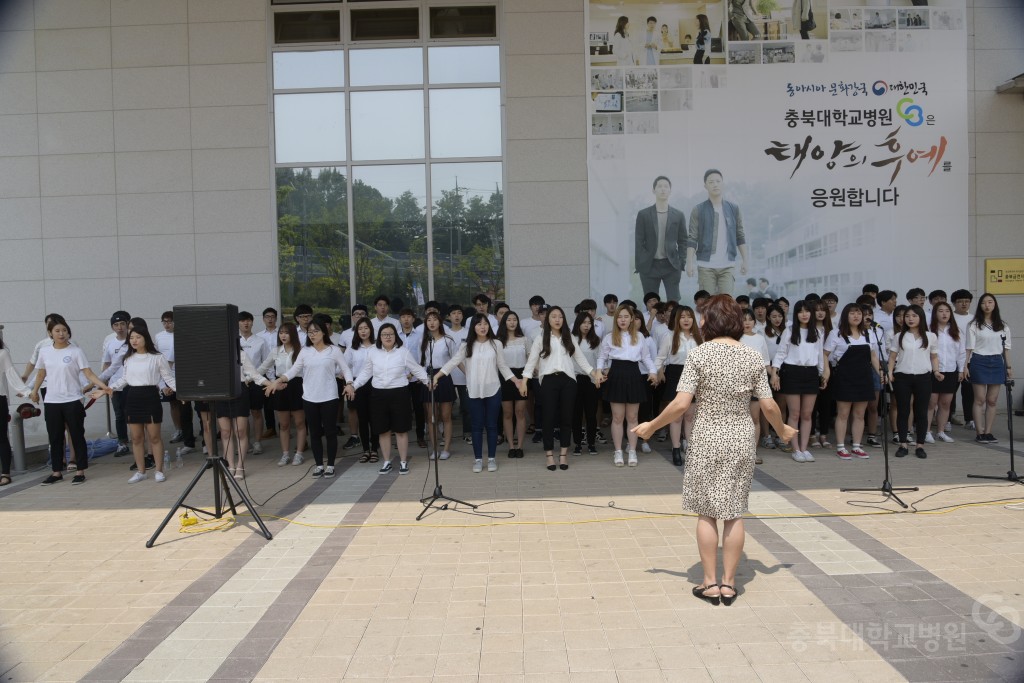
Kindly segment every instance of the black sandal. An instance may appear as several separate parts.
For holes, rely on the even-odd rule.
[[[364,453],[359,457],[358,462],[361,463],[367,463],[370,461],[370,457],[371,457],[369,453]]]
[[[738,595],[738,593],[734,587],[730,585],[726,584],[719,584],[720,595],[722,603],[726,606],[730,606]],[[733,591],[733,595],[726,595],[721,593],[721,589],[724,588]]]
[[[703,585],[692,588],[693,596],[706,601],[715,606],[719,605],[721,599],[721,595],[710,596],[705,594],[705,591],[714,588],[719,587],[715,584],[705,586]]]
[[[0,486],[4,486],[12,484],[12,479],[10,475],[2,474],[0,477]]]

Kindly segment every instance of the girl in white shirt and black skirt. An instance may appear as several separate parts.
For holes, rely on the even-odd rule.
[[[1001,386],[1013,377],[1008,353],[1011,348],[1011,329],[1001,318],[997,301],[992,294],[986,293],[979,298],[973,321],[968,325],[967,338],[967,376],[974,388],[974,421],[977,433],[975,441],[981,443],[998,443],[992,433]]]
[[[908,425],[912,408],[915,422],[916,449],[915,453],[918,458],[926,458],[927,454],[923,446],[928,428],[928,407],[931,397],[933,376],[938,379],[939,374],[937,337],[926,328],[924,311],[919,305],[909,305],[905,311],[902,329],[893,339],[893,344],[890,348],[889,373],[892,378],[897,407],[896,421],[900,446],[897,450],[896,457],[905,457],[908,453]]]
[[[788,424],[799,429],[798,437],[792,446],[792,458],[798,462],[813,462],[814,458],[808,449],[813,423],[812,417],[813,409],[820,388],[827,384],[830,370],[824,360],[822,348],[823,341],[819,336],[817,327],[812,320],[814,308],[807,302],[801,299],[793,307],[793,321],[789,330],[780,337],[781,342],[773,360],[771,387],[785,396],[788,407]]]
[[[391,435],[394,431],[400,460],[399,473],[403,475],[408,473],[408,433],[413,425],[412,403],[409,399],[409,374],[425,384],[430,380],[425,371],[415,360],[411,352],[403,346],[396,327],[390,323],[384,323],[378,329],[375,347],[369,351],[359,375],[350,387],[346,387],[346,394],[351,398],[360,387],[371,381],[373,389],[370,398],[370,408],[372,425],[378,436],[381,457],[383,462],[378,474],[386,474],[392,471],[391,456]]]
[[[283,390],[276,392],[270,400],[271,405],[276,415],[282,454],[277,466],[300,465],[303,461],[303,453],[307,437],[307,431],[302,399],[303,390],[301,377],[294,377]],[[276,376],[280,376],[292,368],[301,350],[297,329],[293,323],[282,323],[276,335],[278,343],[258,369],[257,374],[264,375],[273,366]],[[296,430],[296,450],[291,458],[291,441],[290,430],[293,423]]]
[[[966,366],[966,330],[960,330],[953,312],[953,308],[949,303],[942,301],[934,305],[931,315],[930,330],[936,335],[939,354],[939,367],[941,378],[937,374],[932,385],[932,395],[929,407],[929,424],[932,416],[938,414],[936,439],[947,443],[955,441],[945,430],[955,393],[964,377],[964,370]],[[930,430],[926,435],[926,443],[933,443],[933,439]]]
[[[432,392],[430,383],[421,384],[421,398],[424,408],[424,413],[428,416],[427,429],[431,448],[430,459],[439,458],[446,461],[450,456],[450,446],[452,435],[452,408],[457,394],[451,377],[445,377]],[[457,343],[446,334],[439,313],[432,311],[426,314],[421,344],[418,352],[419,364],[429,372],[442,368],[451,358],[457,349]],[[436,410],[436,415],[431,410],[431,393]],[[435,421],[440,423],[436,429],[429,428]],[[440,431],[440,451],[437,437]]]
[[[645,337],[638,332],[635,325],[635,314],[633,308],[623,304],[617,308],[613,330],[603,339],[597,365],[605,372],[605,397],[612,406],[612,441],[614,446],[613,463],[619,467],[624,465],[622,446],[624,423],[627,429],[628,465],[634,468],[638,463],[636,453],[636,436],[634,429],[638,423],[639,404],[647,399],[647,383],[654,385],[657,381],[657,372]]]
[[[376,463],[379,459],[376,433],[373,429],[370,411],[371,384],[367,383],[359,387],[353,398],[348,399],[350,414],[355,416],[359,437],[363,452],[359,459],[359,463]],[[354,324],[352,339],[345,353],[345,359],[355,377],[359,375],[369,353],[375,346],[373,326],[369,319],[361,318]]]
[[[559,426],[560,449],[558,469],[568,470],[567,456],[572,436],[572,419],[576,398],[576,375],[573,361],[599,385],[601,377],[592,367],[578,346],[574,342],[562,308],[553,305],[544,319],[541,336],[533,346],[523,374],[528,379],[536,374],[540,387],[543,425],[542,432],[548,470],[555,470],[553,451],[554,447],[554,431],[556,420]],[[521,394],[526,395],[526,382],[521,382]]]
[[[575,363],[574,368],[576,376],[577,393],[573,411],[572,426],[573,439],[575,444],[574,455],[582,454],[582,445],[584,437],[583,424],[586,423],[586,437],[589,455],[596,455],[597,412],[599,401],[599,392],[589,373],[583,372],[583,368]],[[572,331],[573,340],[592,367],[596,367],[597,353],[601,340],[595,329],[595,318],[586,310],[577,315]]]
[[[874,378],[880,370],[878,355],[867,334],[867,328],[862,309],[857,303],[846,304],[840,315],[838,328],[830,332],[824,343],[823,349],[826,361],[832,366],[830,385],[837,404],[837,413],[835,425],[837,440],[837,456],[843,460],[850,460],[854,457],[866,460],[869,456],[860,443],[864,433],[866,407],[875,395]],[[844,444],[848,423],[852,434],[852,447],[848,451]]]
[[[693,309],[688,306],[677,306],[673,311],[669,323],[670,333],[664,336],[660,345],[656,361],[659,379],[665,386],[665,396],[670,401],[675,398],[687,355],[693,349],[702,342],[701,336]],[[677,419],[669,424],[669,433],[672,449],[672,463],[677,466],[683,466],[683,442],[692,428],[694,411],[692,407]]]
[[[509,446],[508,458],[520,458],[524,455],[522,447],[524,443],[528,422],[528,404],[525,397],[520,394],[518,383],[507,381],[502,384],[502,409],[504,434]],[[521,327],[518,315],[513,311],[509,311],[502,317],[496,337],[503,346],[503,351],[506,363],[517,379],[523,377],[523,370],[531,351],[531,339],[525,335]]]

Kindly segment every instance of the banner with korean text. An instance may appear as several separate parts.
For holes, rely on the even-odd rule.
[[[842,303],[852,301],[868,281],[903,294],[911,287],[951,290],[968,286],[968,176],[965,0],[718,0],[714,2],[641,2],[633,0],[589,0],[587,13],[588,147],[592,295],[599,300],[608,292],[638,300],[649,290],[690,304],[695,291],[798,297],[810,292],[836,291]]]

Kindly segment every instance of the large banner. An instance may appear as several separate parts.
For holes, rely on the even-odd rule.
[[[716,2],[590,1],[588,8],[588,147],[592,293],[597,300],[609,292],[639,300],[647,290],[688,303],[697,289],[735,294],[767,292],[778,297],[835,291],[842,301],[852,301],[867,281],[902,294],[912,287],[955,289],[967,286],[967,242],[968,178],[965,0],[893,0],[858,3],[840,0],[720,0]]]

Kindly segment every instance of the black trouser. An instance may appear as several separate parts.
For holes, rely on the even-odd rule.
[[[463,435],[471,434],[471,423],[468,390],[466,385],[455,385],[458,396],[459,409],[462,426]]]
[[[583,440],[582,426],[585,418],[587,443],[591,448],[596,444],[598,391],[590,377],[586,375],[576,375],[577,390],[573,413],[572,428],[574,444],[581,445]]]
[[[577,389],[575,379],[563,373],[545,375],[540,385],[540,394],[543,405],[542,417],[543,421],[543,446],[546,451],[552,451],[554,447],[554,429],[557,423],[560,430],[560,447],[566,449],[570,446],[572,437],[572,417],[575,404]]]
[[[895,373],[894,378],[894,390],[897,407],[897,428],[900,443],[908,443],[908,430],[909,414],[913,403],[916,443],[923,443],[928,429],[928,407],[932,391],[932,377],[930,373],[917,374]]]
[[[179,411],[182,436],[184,446],[191,448],[195,448],[196,444],[193,415],[192,403],[188,401],[180,403]]]
[[[533,378],[528,378],[528,391],[532,392],[534,396],[534,424],[536,429],[540,429],[543,424],[543,396],[541,390],[541,386],[537,379]]]
[[[970,380],[965,380],[960,383],[960,394],[965,424],[974,420],[973,414],[974,392],[973,385]],[[953,401],[950,411],[950,415],[954,415],[956,411],[956,395],[954,392]],[[939,427],[940,430],[945,427]]]
[[[52,471],[61,473],[65,468],[65,429],[69,433],[76,458],[76,467],[81,471],[88,468],[88,450],[84,432],[85,411],[81,402],[77,400],[65,403],[44,403],[44,417],[48,436]]]
[[[303,404],[310,445],[317,466],[322,466],[324,462],[324,446],[321,438],[326,438],[327,465],[331,466],[335,464],[338,446],[337,412],[340,399],[333,399],[328,401],[319,403],[304,400]]]
[[[13,455],[8,433],[9,411],[7,395],[0,395],[0,420],[4,421],[0,432],[0,474],[6,475],[10,476],[12,463]]]
[[[814,411],[817,417],[817,425],[819,433],[824,437],[828,435],[832,428],[833,412],[833,405],[831,385],[829,385],[824,389],[819,391],[815,404]],[[845,435],[836,434],[837,443],[844,443]]]
[[[112,399],[112,405],[115,418],[115,430],[117,439],[119,443],[128,443],[128,430],[124,412],[127,397],[125,391],[114,391]]]
[[[370,397],[372,388],[369,382],[356,389],[354,405],[357,412],[358,420],[359,439],[364,452],[371,451],[376,451],[377,437],[372,428],[371,418]]]
[[[411,382],[408,386],[409,397],[412,403],[416,426],[416,435],[418,440],[424,440],[425,436],[425,413],[421,393],[421,384],[417,382]]]

